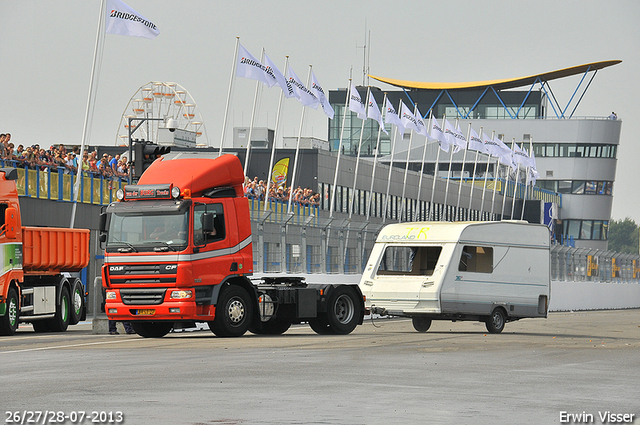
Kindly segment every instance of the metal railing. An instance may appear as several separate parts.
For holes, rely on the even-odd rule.
[[[74,192],[75,174],[70,174],[66,168],[53,166],[39,167],[35,169],[19,166],[18,161],[1,160],[0,165],[16,168],[18,173],[17,187],[18,195],[41,199],[72,202],[74,198]],[[106,177],[82,171],[77,202],[104,205],[116,200],[115,195],[117,190],[126,184],[126,180],[116,177]]]

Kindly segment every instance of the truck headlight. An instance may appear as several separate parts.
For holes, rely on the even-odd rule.
[[[192,290],[176,290],[171,292],[170,298],[173,299],[185,299],[192,298],[193,294]]]
[[[116,299],[116,292],[114,291],[107,291],[106,294],[106,299],[112,300]]]

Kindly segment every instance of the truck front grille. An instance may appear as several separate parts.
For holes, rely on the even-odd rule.
[[[157,305],[162,304],[166,293],[167,288],[137,288],[135,289],[121,289],[120,293],[122,300],[125,305]]]

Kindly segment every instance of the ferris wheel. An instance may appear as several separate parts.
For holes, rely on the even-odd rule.
[[[169,119],[173,117],[178,129],[194,132],[197,139],[196,146],[209,146],[208,139],[202,117],[192,96],[179,84],[171,82],[160,82],[154,81],[141,86],[130,99],[122,115],[118,128],[116,140],[116,145],[128,145],[129,129],[129,118],[152,118],[141,123],[137,121],[131,122],[134,129],[139,123],[140,125],[131,139],[143,139],[154,142],[158,141],[158,129],[164,127],[164,121],[157,118]]]

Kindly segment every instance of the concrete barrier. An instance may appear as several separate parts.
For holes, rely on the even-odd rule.
[[[610,309],[640,308],[640,283],[585,282],[563,281],[552,281],[551,286],[551,296],[549,310],[554,311],[595,310]]]

